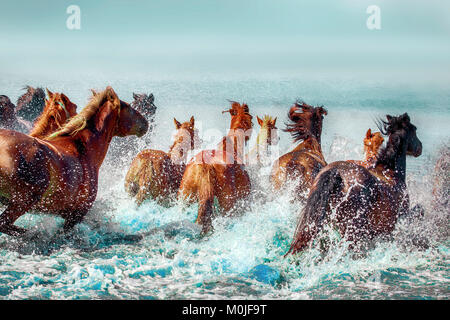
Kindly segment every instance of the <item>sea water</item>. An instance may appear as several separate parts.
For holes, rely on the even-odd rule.
[[[55,92],[64,92],[81,109],[87,102],[91,88],[100,90],[111,84],[122,100],[132,102],[132,92],[155,94],[157,108],[155,126],[144,138],[132,140],[139,146],[118,152],[112,147],[100,171],[99,191],[96,202],[84,221],[65,238],[57,235],[63,224],[62,218],[49,215],[26,214],[15,223],[30,230],[22,240],[0,234],[0,298],[5,299],[384,299],[449,299],[449,263],[448,208],[432,209],[433,168],[441,146],[449,143],[450,95],[448,82],[391,81],[386,79],[363,79],[337,76],[313,77],[299,74],[294,76],[207,76],[177,77],[144,75],[111,77],[95,75],[81,77],[72,75],[50,77],[6,75],[0,79],[0,90],[15,102],[23,85],[44,86]],[[133,157],[144,148],[168,150],[174,129],[173,120],[186,121],[193,115],[205,148],[213,146],[220,138],[207,133],[218,130],[225,135],[230,117],[220,112],[230,106],[227,99],[248,103],[252,115],[261,117],[265,114],[278,117],[277,126],[283,129],[289,107],[299,98],[312,105],[322,105],[329,111],[323,123],[322,146],[327,161],[363,158],[362,140],[368,128],[377,131],[374,120],[408,112],[423,144],[423,154],[418,158],[407,158],[407,180],[412,206],[419,204],[425,209],[425,219],[399,223],[391,241],[378,241],[367,253],[357,257],[347,252],[345,242],[335,238],[327,254],[314,247],[295,257],[284,257],[289,247],[302,206],[292,201],[289,193],[273,195],[268,187],[268,167],[251,175],[257,189],[241,214],[233,218],[217,217],[214,221],[214,232],[204,237],[199,237],[200,229],[195,223],[197,205],[185,208],[177,202],[167,209],[150,200],[138,207],[124,190],[124,178]],[[279,151],[281,156],[295,146],[287,133],[280,132]],[[259,128],[254,118],[254,132],[249,144],[252,148]],[[416,245],[416,238],[425,239],[427,247]],[[114,138],[113,144],[118,144],[120,138]]]

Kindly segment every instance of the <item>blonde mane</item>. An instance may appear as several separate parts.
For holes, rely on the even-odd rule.
[[[47,140],[52,140],[58,137],[70,135],[73,136],[75,135],[86,127],[87,123],[97,112],[102,105],[107,101],[113,102],[114,108],[120,107],[120,101],[117,95],[109,85],[104,91],[97,93],[92,90],[93,94],[89,102],[83,109],[80,113],[73,117],[59,130],[47,137]]]

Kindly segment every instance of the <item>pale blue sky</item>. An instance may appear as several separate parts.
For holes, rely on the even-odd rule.
[[[115,70],[172,72],[243,71],[268,71],[273,72],[306,70],[329,71],[370,71],[417,70],[428,75],[448,73],[450,66],[450,1],[442,0],[368,0],[321,0],[311,1],[289,0],[152,0],[110,1],[81,0],[41,1],[1,0],[0,5],[0,68],[9,73],[24,71],[32,72],[104,70],[113,66]],[[66,7],[75,3],[81,7],[81,30],[71,31],[66,28]],[[373,4],[381,8],[382,30],[371,31],[366,28],[366,7]]]

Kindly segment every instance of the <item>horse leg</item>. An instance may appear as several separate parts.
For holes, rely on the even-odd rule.
[[[84,218],[88,211],[83,209],[81,210],[77,210],[73,211],[66,216],[65,218],[65,222],[63,228],[63,232],[66,233],[72,230],[75,225],[81,222]]]
[[[25,229],[15,226],[14,223],[17,219],[28,211],[36,201],[25,203],[10,203],[0,217],[0,232],[13,236],[19,236],[25,233],[26,231]]]

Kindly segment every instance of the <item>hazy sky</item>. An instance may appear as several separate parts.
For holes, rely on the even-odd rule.
[[[157,0],[105,1],[95,0],[49,1],[1,0],[0,5],[0,68],[5,72],[53,72],[109,69],[138,72],[153,71],[163,72],[252,71],[268,71],[273,72],[307,70],[328,71],[333,70],[367,71],[418,70],[427,74],[447,74],[450,66],[450,0],[413,1],[409,0],[318,0],[312,1],[290,0]],[[66,25],[66,8],[73,3],[81,8],[81,30],[67,30]],[[367,15],[366,8],[370,5],[378,5],[381,10],[381,30],[369,30],[366,26]]]

